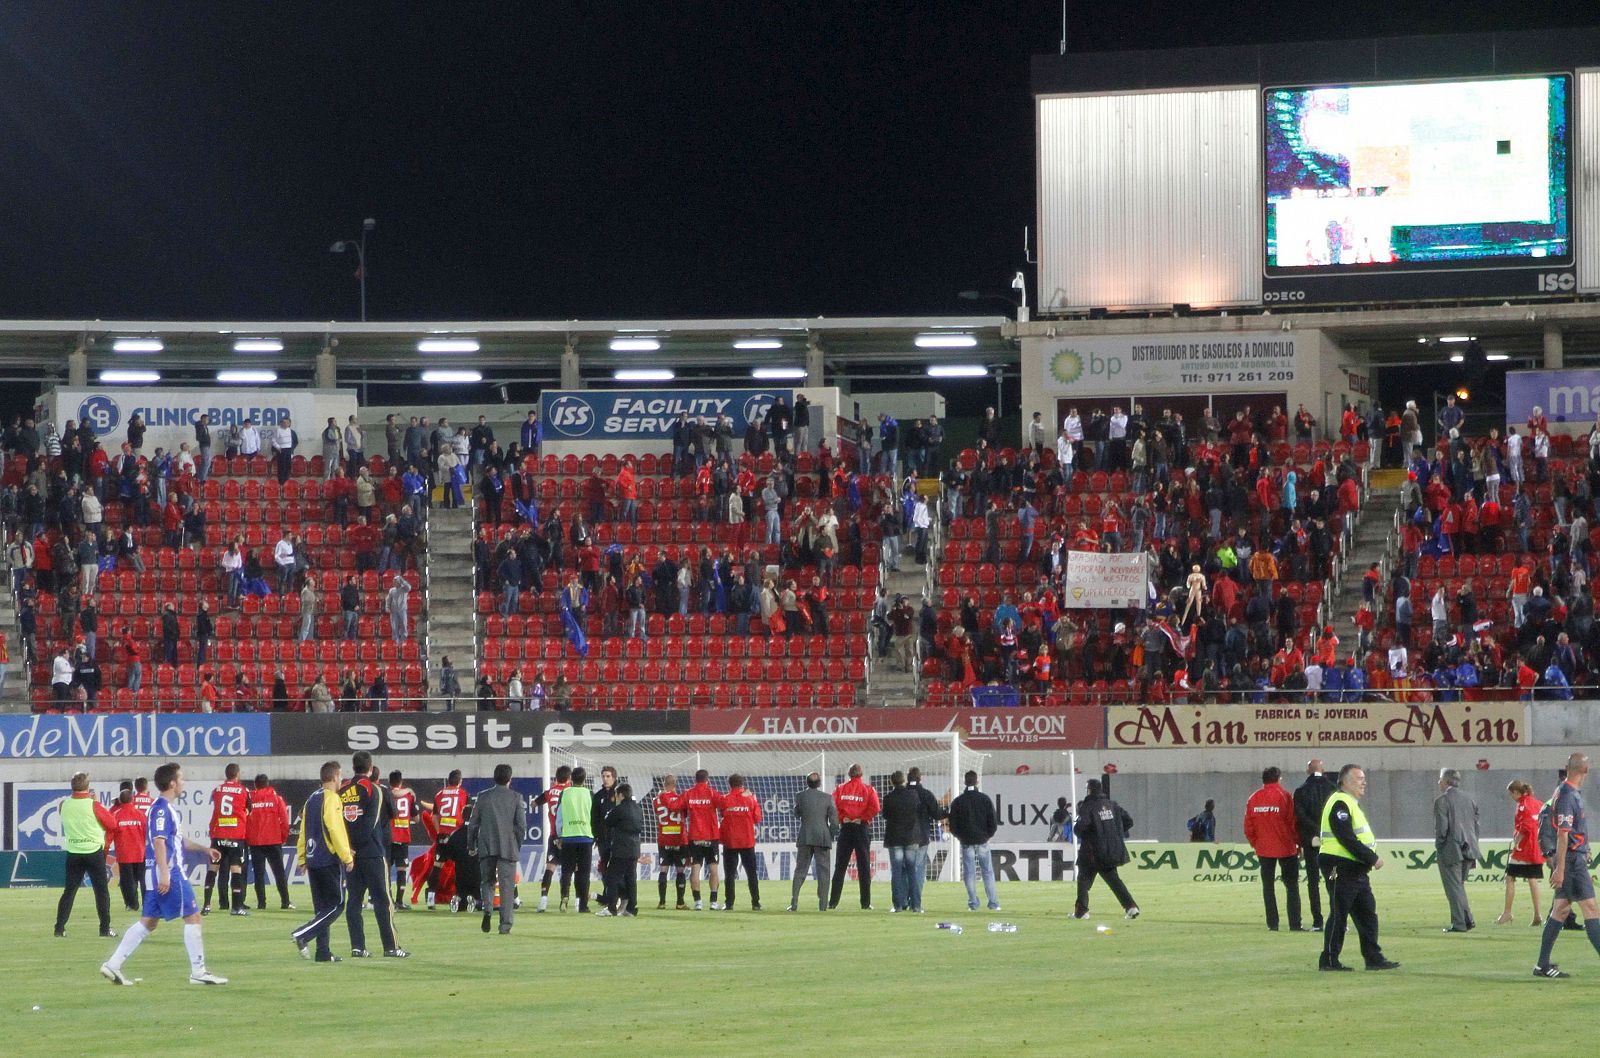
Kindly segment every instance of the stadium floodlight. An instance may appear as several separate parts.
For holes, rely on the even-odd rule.
[[[144,338],[124,337],[115,339],[112,347],[115,352],[122,353],[158,353],[164,351],[164,342],[158,338]]]
[[[423,371],[420,376],[421,381],[425,383],[446,384],[469,384],[481,382],[483,377],[481,372],[476,370],[461,370],[439,369]]]
[[[99,373],[99,382],[106,384],[143,384],[159,382],[162,376],[158,371],[106,369]]]
[[[1459,344],[1469,342],[1473,340],[1472,336],[1466,335],[1450,335],[1439,337],[1438,341],[1443,344]]]
[[[234,352],[249,353],[274,353],[283,351],[284,345],[281,339],[265,337],[257,337],[255,338],[239,338],[234,341],[233,348]]]
[[[671,369],[620,369],[613,372],[613,380],[621,382],[660,382],[671,381],[675,379],[675,372]]]
[[[609,343],[609,350],[620,352],[649,352],[658,351],[661,347],[659,339],[654,338],[612,338]]]
[[[1509,354],[1499,353],[1491,353],[1485,355],[1485,360],[1489,362],[1503,362],[1509,360]]]
[[[276,371],[268,369],[231,369],[218,371],[215,376],[217,383],[234,384],[269,384],[277,382],[278,378]]]
[[[734,341],[733,346],[736,350],[772,350],[781,349],[783,345],[781,340],[773,338],[743,338]]]
[[[987,368],[982,365],[968,364],[958,365],[930,365],[926,370],[927,376],[935,378],[969,378],[986,377],[989,373]]]
[[[480,342],[475,338],[426,338],[418,341],[416,350],[420,353],[474,353],[480,351]]]
[[[977,338],[970,334],[923,334],[918,336],[913,340],[916,347],[925,349],[936,348],[972,348],[978,344]]]
[[[795,367],[758,367],[751,370],[751,378],[759,380],[797,380],[806,378],[808,373],[805,368]]]

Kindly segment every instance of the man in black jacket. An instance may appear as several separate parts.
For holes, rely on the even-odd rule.
[[[907,875],[907,909],[914,913],[923,913],[922,892],[927,873],[929,844],[934,823],[947,817],[949,813],[932,792],[921,786],[921,768],[914,766],[907,772],[907,787],[916,797],[918,812]]]
[[[1315,931],[1323,929],[1322,888],[1322,875],[1318,866],[1318,851],[1322,811],[1335,786],[1332,780],[1324,774],[1322,759],[1311,759],[1306,768],[1307,779],[1294,791],[1293,800],[1295,816],[1305,868],[1312,918],[1311,929]]]
[[[921,816],[920,800],[914,791],[907,787],[904,773],[897,770],[890,776],[891,790],[883,796],[882,815],[885,823],[884,844],[890,860],[892,892],[890,914],[909,909],[909,878],[918,822]]]
[[[609,879],[608,867],[611,845],[607,819],[608,813],[616,802],[617,786],[617,773],[614,767],[607,765],[601,769],[601,786],[593,793],[593,810],[591,816],[591,825],[601,880],[601,891],[597,902],[603,907],[609,907],[613,901]]]
[[[1078,837],[1077,888],[1074,918],[1088,919],[1088,894],[1097,877],[1103,877],[1121,904],[1128,919],[1138,918],[1140,911],[1118,874],[1118,868],[1129,861],[1125,840],[1132,827],[1131,816],[1120,805],[1103,794],[1100,780],[1089,780],[1086,799],[1079,803],[1075,831]]]
[[[597,834],[603,829],[609,844],[604,880],[606,905],[600,916],[635,916],[637,912],[637,867],[644,824],[643,812],[639,803],[633,799],[631,785],[624,783],[616,788],[615,803],[603,814],[603,824],[596,827]],[[594,817],[598,822],[602,817],[598,810]]]
[[[989,911],[1001,911],[997,897],[992,860],[988,844],[997,830],[997,817],[992,799],[978,790],[978,774],[969,770],[964,777],[965,790],[950,803],[948,817],[949,831],[962,846],[962,870],[968,896],[968,910],[978,911],[975,875],[981,874]]]

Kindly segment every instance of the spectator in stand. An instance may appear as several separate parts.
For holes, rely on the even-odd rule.
[[[1260,867],[1267,926],[1270,931],[1278,931],[1280,922],[1274,877],[1281,872],[1287,895],[1289,927],[1292,932],[1302,932],[1299,886],[1299,860],[1300,846],[1293,798],[1281,785],[1281,769],[1269,766],[1262,774],[1262,786],[1248,799],[1244,819],[1244,834],[1257,856]]]
[[[397,574],[391,587],[386,594],[384,608],[390,619],[392,640],[397,644],[402,643],[409,639],[409,620],[408,603],[411,587],[409,582],[403,574]]]
[[[141,690],[143,681],[143,665],[145,657],[144,648],[133,635],[128,624],[123,623],[120,633],[120,644],[126,672],[126,686],[131,693],[136,694]]]
[[[324,480],[330,480],[337,475],[342,462],[343,442],[343,434],[334,417],[329,417],[325,426],[321,433],[321,454],[324,466],[323,471]]]
[[[310,642],[314,637],[318,610],[320,599],[314,574],[307,573],[299,594],[300,620],[297,642]]]
[[[169,602],[163,605],[160,621],[162,638],[163,659],[167,665],[176,665],[177,661],[180,626],[175,605]]]
[[[339,590],[339,596],[342,619],[342,638],[351,642],[357,638],[361,605],[362,594],[355,575],[348,574]]]
[[[287,482],[291,474],[293,457],[296,446],[296,438],[290,418],[284,417],[273,430],[272,443],[276,465],[277,479],[280,485]]]
[[[194,429],[197,454],[196,480],[203,484],[209,475],[211,467],[212,440],[209,425],[209,416],[203,413],[195,420]]]
[[[294,532],[287,532],[276,544],[273,551],[274,563],[279,575],[278,594],[287,594],[294,590],[294,576],[296,569]]]
[[[502,590],[501,614],[508,617],[519,612],[522,567],[515,549],[508,549],[504,557],[497,568],[497,574]]]

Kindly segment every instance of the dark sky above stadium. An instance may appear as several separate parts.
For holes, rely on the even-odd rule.
[[[1028,57],[1057,50],[1060,3],[1019,0],[768,3],[763,0],[497,3],[130,3],[125,0],[13,0],[0,7],[0,211],[7,229],[0,261],[0,317],[351,319],[358,314],[354,259],[327,252],[370,215],[369,310],[372,319],[572,318],[875,314],[1004,311],[956,299],[962,288],[1004,290],[1022,258],[1022,230],[1034,217],[1033,136]],[[1083,50],[1553,27],[1585,20],[1583,4],[1352,0],[1338,3],[1184,2],[1093,4],[1071,0],[1070,49]]]

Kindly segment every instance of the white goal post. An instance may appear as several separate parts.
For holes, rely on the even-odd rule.
[[[657,818],[649,806],[665,775],[676,775],[680,792],[693,785],[695,771],[705,768],[714,787],[725,792],[728,774],[743,773],[746,786],[762,801],[763,819],[758,831],[757,853],[768,879],[787,879],[792,865],[797,823],[792,812],[793,800],[813,770],[822,776],[823,790],[831,792],[853,764],[861,764],[866,779],[883,795],[888,792],[891,773],[920,768],[923,786],[945,805],[962,791],[964,771],[982,772],[985,755],[965,747],[958,731],[867,734],[584,735],[547,732],[543,742],[541,775],[547,790],[559,766],[585,767],[591,786],[598,787],[600,768],[610,765],[646,810],[645,855],[654,863]],[[960,850],[938,826],[929,853],[929,879],[960,880]],[[880,817],[872,827],[875,875],[886,878],[886,854],[882,853],[883,825]]]

